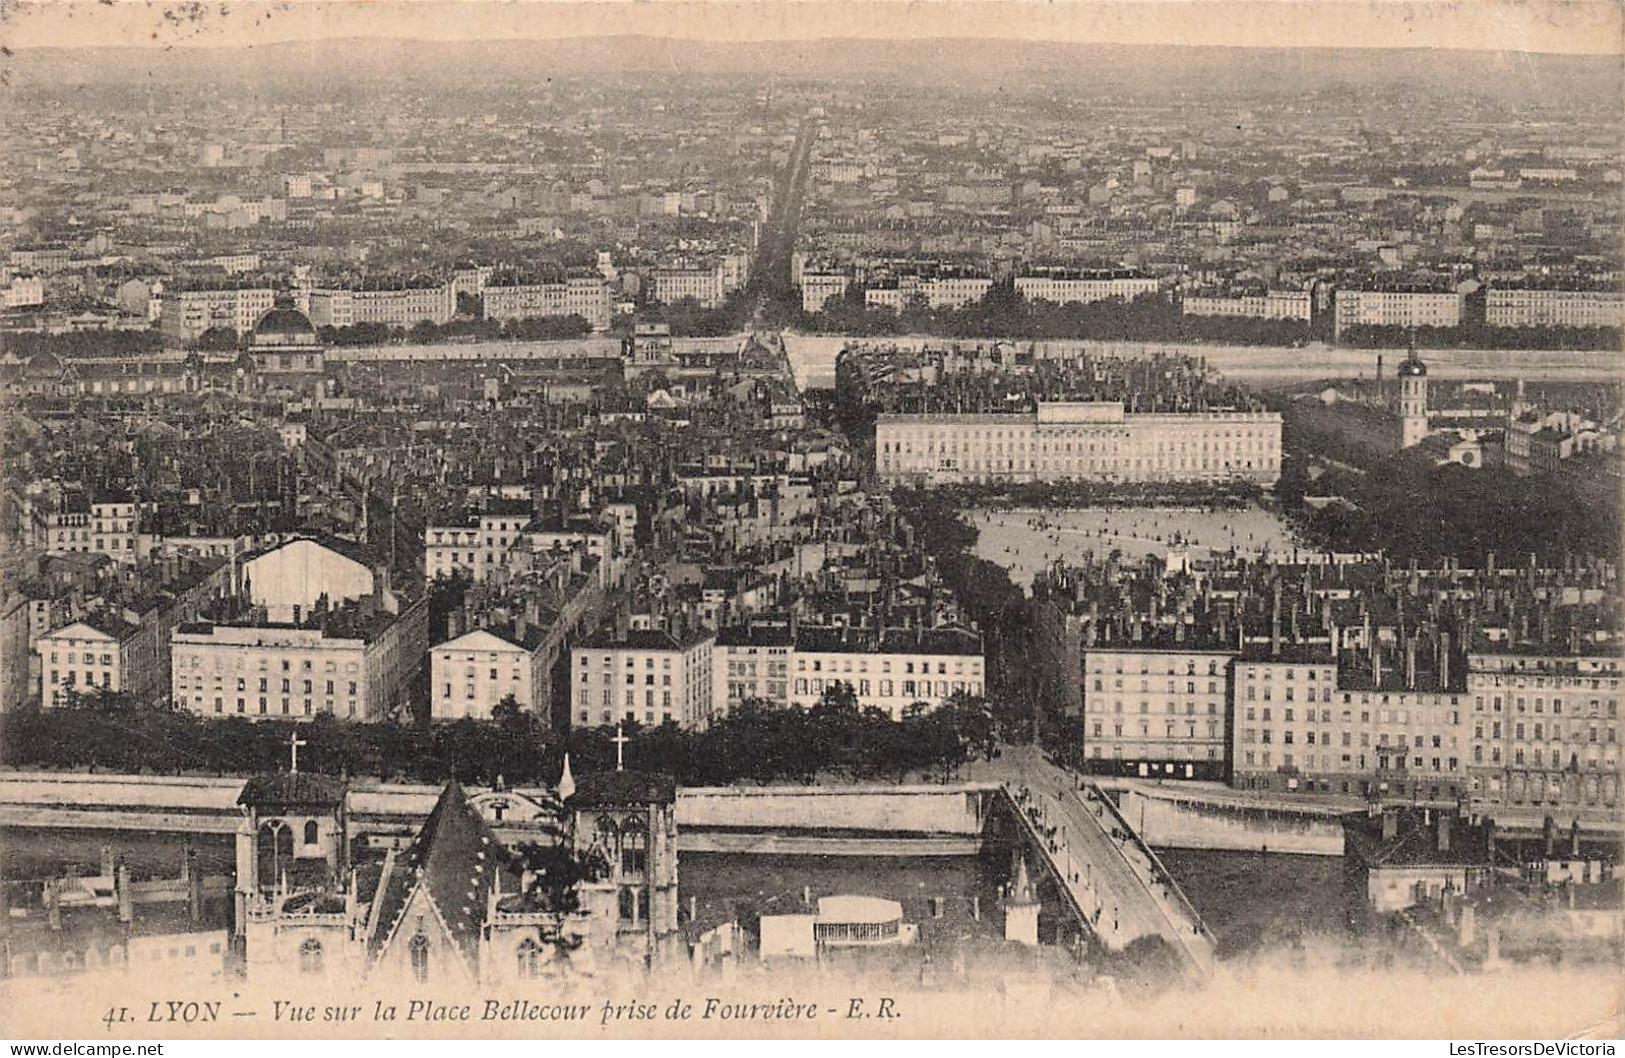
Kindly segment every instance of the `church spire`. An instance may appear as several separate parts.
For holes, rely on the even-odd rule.
[[[557,795],[561,801],[567,800],[575,793],[576,785],[572,775],[568,752],[565,753],[561,776],[557,785]]]

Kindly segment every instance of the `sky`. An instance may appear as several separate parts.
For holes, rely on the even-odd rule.
[[[560,38],[628,34],[726,41],[840,38],[984,37],[1091,43],[1341,47],[1426,47],[1581,54],[1621,54],[1625,7],[1613,0],[1059,0],[413,0],[0,0],[0,41],[11,48],[137,45],[156,47],[247,46],[311,39],[385,37],[439,40]]]

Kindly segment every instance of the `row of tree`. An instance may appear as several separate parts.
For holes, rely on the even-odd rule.
[[[1455,327],[1417,327],[1359,325],[1346,328],[1338,337],[1338,344],[1361,348],[1401,348],[1412,342],[1419,348],[1521,349],[1542,350],[1595,350],[1618,351],[1621,346],[1621,329],[1617,327],[1499,327],[1480,322],[1467,322]]]
[[[97,770],[122,773],[249,775],[286,769],[290,737],[297,732],[304,739],[299,765],[310,772],[432,783],[451,779],[488,786],[500,777],[510,784],[554,783],[569,752],[574,772],[614,770],[618,752],[609,728],[586,728],[560,734],[510,700],[495,708],[492,723],[467,719],[445,724],[347,723],[325,715],[307,723],[200,718],[189,713],[138,709],[126,696],[75,697],[66,708],[8,713],[0,718],[0,759],[6,766]],[[626,766],[669,773],[682,785],[807,782],[822,774],[894,781],[924,774],[947,778],[970,759],[995,754],[994,720],[986,700],[961,693],[934,710],[919,702],[898,720],[880,710],[860,708],[850,684],[829,689],[817,705],[807,710],[748,700],[703,730],[687,732],[672,724],[646,728],[627,723]]]
[[[830,299],[817,314],[804,314],[797,322],[800,328],[862,336],[928,334],[949,337],[982,338],[1141,340],[1288,346],[1305,344],[1312,335],[1307,321],[1185,315],[1174,301],[1164,294],[1148,293],[1129,300],[1114,298],[1086,303],[1058,304],[1041,300],[1029,301],[1016,292],[1012,280],[996,281],[980,300],[958,308],[929,308],[923,297],[915,296],[899,311],[889,307],[865,305],[863,288],[853,285],[843,297]]]
[[[163,343],[162,334],[151,330],[97,330],[54,334],[18,331],[0,333],[0,354],[11,353],[22,359],[27,359],[37,354],[46,353],[65,359],[96,357],[120,357],[145,355],[161,350]]]
[[[398,343],[425,344],[456,340],[485,341],[517,340],[536,341],[580,338],[591,333],[591,325],[579,315],[538,317],[513,320],[478,319],[455,319],[443,324],[421,321],[408,328],[369,322],[338,327],[324,326],[317,329],[318,336],[324,345],[342,347],[366,346]],[[230,328],[212,328],[200,334],[194,343],[197,348],[207,351],[228,351],[246,346],[248,339]]]

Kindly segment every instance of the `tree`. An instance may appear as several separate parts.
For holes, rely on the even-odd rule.
[[[211,327],[200,334],[195,341],[196,348],[206,351],[224,351],[237,349],[240,345],[239,335],[233,328]]]
[[[492,718],[505,733],[517,735],[531,733],[535,727],[535,717],[519,703],[514,695],[510,693],[502,698],[492,709]]]

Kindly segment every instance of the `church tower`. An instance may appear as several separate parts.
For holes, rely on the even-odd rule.
[[[670,776],[643,772],[617,771],[582,775],[566,805],[571,817],[572,846],[578,854],[598,860],[604,872],[598,878],[581,882],[579,889],[580,906],[590,917],[588,943],[648,967],[657,964],[672,952],[678,938],[678,888],[674,781]]]
[[[1404,449],[1418,445],[1428,435],[1427,398],[1427,373],[1425,365],[1419,359],[1413,343],[1406,360],[1398,368],[1400,387],[1401,444]]]

